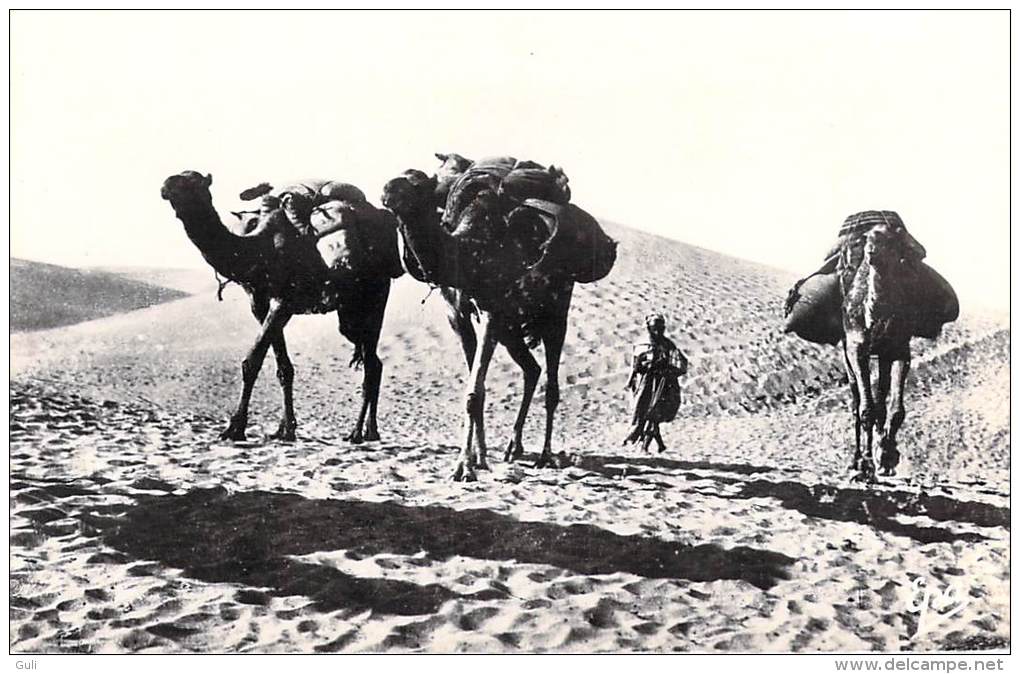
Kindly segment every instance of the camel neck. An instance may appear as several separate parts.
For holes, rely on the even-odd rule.
[[[400,229],[405,241],[405,260],[411,265],[418,267],[426,278],[418,279],[440,285],[448,285],[443,282],[444,272],[456,267],[452,237],[441,225],[438,217],[432,217],[426,208],[422,208],[399,216]]]
[[[177,215],[184,225],[188,237],[196,245],[203,257],[221,276],[240,282],[246,281],[257,259],[256,241],[235,235],[226,228],[211,203],[195,202],[173,204]]]

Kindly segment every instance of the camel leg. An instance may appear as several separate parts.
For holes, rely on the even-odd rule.
[[[887,401],[889,396],[892,359],[884,357],[880,357],[878,361],[878,375],[877,379],[874,412],[874,426],[878,430],[880,438],[880,442],[886,426],[887,408]]]
[[[272,434],[269,438],[289,442],[296,441],[296,428],[297,424],[294,411],[293,396],[294,367],[289,357],[282,327],[277,337],[273,339],[272,344],[276,359],[277,367],[277,377],[282,389],[284,404],[284,415],[276,432]]]
[[[513,438],[509,441],[504,456],[505,461],[511,462],[520,458],[523,454],[522,434],[532,399],[541,373],[541,369],[524,340],[519,337],[508,337],[503,341],[507,351],[516,364],[521,368],[524,378],[524,385],[522,398],[518,414],[514,423]]]
[[[659,453],[666,451],[666,446],[662,438],[660,424],[655,422],[653,425],[653,436],[657,444]]]
[[[852,354],[851,363],[857,386],[860,392],[859,419],[864,432],[864,449],[860,461],[860,471],[857,478],[867,481],[873,480],[875,471],[873,456],[874,408],[874,401],[870,378],[870,349],[866,339],[859,338],[851,340],[848,335],[848,348]]]
[[[366,382],[370,384],[368,394],[368,413],[364,437],[365,441],[377,441],[381,438],[378,431],[377,412],[383,369],[383,365],[376,352],[374,347],[365,358],[365,374]]]
[[[457,481],[472,481],[476,479],[475,468],[487,468],[484,428],[485,377],[496,346],[496,327],[494,319],[486,311],[481,314],[481,337],[468,379],[465,401],[465,441],[459,456],[453,479]],[[477,448],[473,448],[472,438],[477,442]]]
[[[466,311],[455,290],[445,288],[440,291],[447,303],[447,318],[450,325],[459,339],[469,372],[474,362],[477,342],[476,334],[470,316]]]
[[[891,363],[891,384],[886,417],[886,424],[881,442],[882,453],[880,459],[881,467],[884,475],[893,475],[900,456],[897,446],[896,436],[905,418],[905,408],[904,401],[905,385],[911,362],[909,351],[906,355],[899,358]]]
[[[371,354],[365,353],[363,345],[359,350],[362,359],[363,369],[363,378],[361,388],[361,403],[354,427],[350,433],[344,437],[345,441],[355,444],[360,444],[366,440],[363,430],[373,394],[377,391],[378,381],[381,377],[382,364],[377,355],[373,351]]]
[[[221,434],[221,439],[244,440],[251,394],[266,354],[273,341],[279,337],[291,314],[283,308],[279,300],[274,299],[269,302],[268,309],[256,341],[242,362],[242,390],[238,403],[227,428]]]
[[[543,449],[535,467],[540,468],[552,465],[552,448],[551,443],[555,412],[560,400],[560,394],[558,378],[558,370],[567,328],[566,311],[563,311],[563,315],[546,334],[543,338],[546,362],[546,385],[545,396],[546,422]]]
[[[379,320],[379,325],[366,340],[359,345],[363,360],[362,402],[353,430],[345,437],[346,441],[359,444],[365,441],[379,441],[379,436],[377,424],[377,408],[383,369],[383,364],[377,353],[377,347],[381,325]]]
[[[381,382],[383,366],[374,348],[366,347],[364,351],[363,364],[362,400],[360,410],[353,429],[344,439],[354,444],[359,444],[365,441],[375,441],[379,440],[376,415],[376,411]]]
[[[351,366],[362,366],[361,403],[352,431],[343,437],[347,441],[355,444],[379,439],[377,424],[377,406],[383,367],[377,351],[391,284],[387,280],[383,282],[363,282],[349,288],[337,310],[339,332],[355,346]]]
[[[860,408],[861,398],[856,376],[851,359],[848,352],[848,347],[844,340],[843,345],[844,364],[846,369],[849,385],[851,392],[851,410],[853,418],[855,437],[855,447],[853,457],[850,466],[850,471],[855,471],[860,469],[861,454],[861,431]]]
[[[293,390],[294,368],[287,352],[286,344],[282,328],[278,338],[273,340],[272,344],[277,364],[277,377],[282,389],[284,404],[284,414],[277,431],[269,436],[273,440],[294,441],[296,437],[296,419],[293,407]],[[268,312],[269,304],[268,299],[264,296],[254,294],[250,296],[252,313],[260,324],[264,321]]]

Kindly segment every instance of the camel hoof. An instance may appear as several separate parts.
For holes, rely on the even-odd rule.
[[[896,449],[885,449],[882,454],[880,464],[884,475],[894,475],[896,466],[899,462],[900,454]]]
[[[369,442],[374,442],[380,440],[380,436],[377,430],[371,430],[366,432],[364,436],[364,441]]]
[[[352,444],[362,444],[365,439],[359,430],[351,433],[344,437],[344,440]]]
[[[873,465],[866,464],[862,464],[861,468],[851,479],[852,482],[862,482],[868,484],[873,484],[876,480],[875,470]]]
[[[281,424],[277,431],[269,435],[269,439],[282,442],[296,442],[296,426],[283,423]]]
[[[247,440],[245,426],[237,422],[231,421],[227,428],[219,436],[220,440],[239,441],[243,441]]]
[[[523,447],[520,443],[518,443],[511,439],[508,444],[504,454],[504,462],[513,462],[522,458],[524,452]]]
[[[538,469],[545,468],[554,466],[552,454],[543,453],[534,464],[534,468]]]
[[[453,476],[453,482],[473,482],[477,481],[477,476],[473,468],[462,463],[458,463],[457,467]]]

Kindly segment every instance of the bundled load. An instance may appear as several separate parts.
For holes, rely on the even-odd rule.
[[[563,169],[508,157],[494,157],[469,163],[458,155],[436,155],[444,162],[437,176],[437,192],[447,194],[441,224],[470,251],[462,266],[465,286],[506,284],[516,281],[532,270],[563,276],[577,282],[591,282],[606,277],[615,262],[616,245],[592,216],[570,203],[569,180]]]
[[[313,240],[326,266],[330,269],[345,272],[358,279],[397,278],[403,274],[397,243],[396,219],[388,211],[373,207],[359,188],[348,183],[333,181],[313,180],[274,189],[266,182],[240,193],[242,200],[248,201],[262,197],[262,207],[255,217],[242,217],[247,235],[258,235],[262,226],[283,214],[298,233]]]
[[[318,232],[317,248],[328,268],[348,270],[355,278],[399,278],[403,273],[398,251],[396,218],[386,210],[376,208],[367,202],[355,203],[337,200],[331,200],[313,208],[310,219],[311,226]]]
[[[436,183],[435,194],[444,203],[451,187],[456,180],[472,165],[472,161],[458,154],[454,153],[447,154],[441,153],[435,153],[436,158],[440,160],[441,164],[435,173]]]
[[[517,160],[511,157],[494,157],[480,160],[471,164],[455,178],[449,188],[443,220],[447,225],[456,221],[471,202],[481,193],[488,193],[511,205],[518,205],[528,198],[544,200],[566,205],[570,200],[569,180],[563,171],[553,166],[548,169],[534,162]]]
[[[840,257],[844,255],[853,262],[858,262],[863,255],[864,244],[869,230],[878,225],[890,226],[902,232],[906,238],[910,255],[904,261],[905,294],[912,300],[906,308],[913,312],[914,336],[933,339],[938,336],[943,325],[956,320],[959,314],[959,303],[951,286],[941,275],[922,261],[926,254],[924,247],[908,234],[899,215],[892,211],[865,211],[848,217],[839,231],[838,239],[820,269],[795,284],[788,294],[785,309],[786,319],[785,332],[791,332],[808,341],[821,344],[838,344],[844,337],[842,318],[843,294],[837,272]]]

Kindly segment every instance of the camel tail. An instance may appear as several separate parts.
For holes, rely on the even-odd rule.
[[[353,355],[349,363],[349,367],[356,369],[360,369],[364,363],[364,346],[360,343],[356,343]]]

